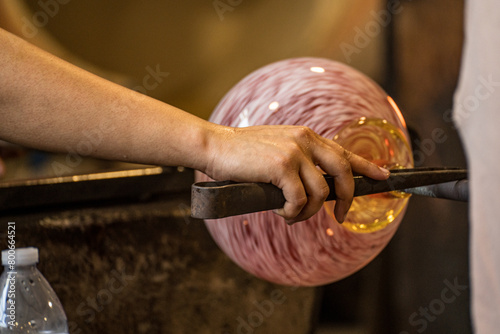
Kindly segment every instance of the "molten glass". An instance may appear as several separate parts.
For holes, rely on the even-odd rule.
[[[211,116],[211,122],[236,127],[279,124],[307,126],[324,137],[333,139],[346,148],[382,166],[392,168],[411,167],[413,163],[405,124],[401,114],[394,102],[380,87],[366,76],[347,66],[330,60],[313,58],[298,58],[277,62],[259,69],[242,80],[224,97]],[[355,199],[343,225],[338,224],[332,214],[334,202],[325,203],[324,208],[307,221],[290,226],[286,225],[282,218],[270,212],[264,212],[206,221],[206,226],[221,249],[235,262],[247,271],[259,277],[279,284],[298,286],[317,286],[337,281],[359,270],[374,258],[386,245],[394,234],[403,216],[409,196],[398,192],[383,194],[366,196]],[[198,175],[199,180],[207,180],[206,176]]]

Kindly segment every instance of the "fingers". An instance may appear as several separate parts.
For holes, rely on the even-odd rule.
[[[330,191],[329,187],[322,174],[312,162],[308,162],[300,169],[300,178],[303,183],[306,196],[306,201],[302,207],[299,214],[295,216],[289,216],[286,223],[291,224],[308,219],[320,210]]]
[[[224,152],[236,152],[232,160],[243,161],[247,163],[232,163],[227,159],[217,159],[225,163],[219,168],[206,168],[212,171],[212,175],[220,174],[222,178],[227,178],[237,181],[270,182],[282,189],[285,200],[284,207],[274,211],[286,219],[289,224],[307,219],[320,210],[324,201],[329,194],[329,188],[319,168],[334,178],[335,190],[337,200],[334,210],[335,219],[339,222],[343,222],[352,202],[354,190],[354,183],[352,171],[380,180],[387,178],[389,173],[385,170],[343,148],[331,140],[322,137],[305,127],[289,126],[261,126],[233,132],[233,147],[247,148],[243,151],[229,149]],[[220,169],[222,173],[215,173]],[[261,151],[259,155],[254,154]]]
[[[287,179],[282,178],[282,185],[278,185],[282,190],[286,201],[283,208],[273,211],[283,217],[289,225],[307,219],[320,210],[325,200],[329,194],[329,189],[328,185],[319,169],[313,164],[312,160],[302,156],[303,162],[295,173],[290,173]],[[339,223],[343,222],[352,202],[354,190],[354,182],[349,161],[339,153],[332,154],[331,150],[325,153],[324,161],[319,164],[327,173],[334,177],[335,191],[337,199],[334,210],[334,214],[336,219]]]
[[[333,177],[334,181],[336,200],[334,211],[334,216],[339,223],[343,223],[353,200],[354,188],[354,181],[350,163],[349,160],[352,156],[352,153],[341,148],[334,148],[337,150],[341,150],[342,154],[332,154],[324,153],[322,160],[320,163],[321,168],[326,172]]]
[[[378,180],[384,180],[388,178],[390,174],[390,171],[384,168],[380,167],[369,161],[357,155],[352,153],[348,160],[351,165],[352,170],[358,173],[369,177]]]
[[[390,174],[390,171],[375,164],[365,159],[360,156],[349,151],[345,149],[335,142],[326,138],[322,137],[318,135],[318,137],[323,143],[325,147],[318,147],[320,150],[314,153],[320,158],[328,152],[332,150],[338,154],[341,154],[345,159],[351,166],[352,171],[369,177],[378,180],[384,180],[388,178]]]
[[[337,199],[334,210],[334,214],[337,221],[341,224],[345,219],[348,211],[352,203],[354,190],[354,183],[352,171],[359,173],[378,180],[386,179],[390,174],[388,170],[381,168],[357,155],[343,148],[334,142],[330,140],[320,137],[324,145],[318,146],[314,153],[320,166],[323,170],[334,178],[335,191]]]
[[[283,185],[281,188],[286,201],[283,208],[274,210],[275,213],[283,217],[287,222],[287,223],[291,222],[293,218],[297,217],[300,213],[302,209],[307,203],[307,195],[304,187],[300,178],[298,174],[293,174],[292,177],[287,180],[284,180]]]

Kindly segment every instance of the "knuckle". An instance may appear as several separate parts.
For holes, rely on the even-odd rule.
[[[352,172],[351,165],[347,159],[342,159],[340,163],[339,164],[339,169],[340,173],[345,174],[352,174]]]
[[[303,152],[300,147],[297,143],[289,143],[283,146],[279,154],[275,155],[274,158],[275,162],[278,167],[288,171],[297,169],[298,164],[299,165],[303,155]]]
[[[308,199],[306,195],[298,197],[291,201],[292,204],[296,207],[301,209],[301,208],[307,204]]]
[[[353,154],[352,152],[346,149],[343,149],[343,156],[345,159],[349,161],[352,158]]]
[[[314,132],[308,127],[306,126],[297,126],[295,129],[295,137],[299,139],[307,139],[311,138]]]
[[[279,154],[274,157],[276,167],[277,167],[279,173],[283,173],[292,170],[293,164],[293,160],[289,154]]]
[[[325,183],[319,190],[319,192],[318,194],[320,199],[325,200],[328,196],[330,193],[330,189],[328,185],[328,184]]]
[[[325,181],[323,176],[321,174],[321,179],[319,179],[319,183],[317,184],[313,190],[313,193],[311,194],[310,195],[314,201],[323,202],[328,196],[330,192],[330,189],[327,182]]]

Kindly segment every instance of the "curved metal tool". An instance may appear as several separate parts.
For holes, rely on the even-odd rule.
[[[193,184],[191,192],[191,214],[193,218],[209,219],[222,218],[242,214],[282,208],[285,202],[282,190],[272,184],[264,183],[238,183],[230,181],[220,182],[201,182]],[[467,170],[460,168],[412,168],[391,170],[391,174],[387,180],[381,181],[358,175],[354,177],[355,187],[354,196],[360,196],[397,190],[410,191],[409,188],[421,187],[454,181],[462,180],[467,178]],[[435,197],[443,197],[460,200],[459,195],[454,198],[453,194],[448,193],[447,196],[442,196],[431,189],[420,188],[420,194]],[[330,194],[325,201],[335,200],[334,178],[332,176],[324,175],[330,189]]]

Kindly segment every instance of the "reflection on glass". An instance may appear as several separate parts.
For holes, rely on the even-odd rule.
[[[315,66],[316,67],[311,67],[310,69],[312,72],[321,73],[325,72],[324,68]]]
[[[412,152],[403,132],[398,128],[383,119],[369,118],[363,117],[354,121],[339,131],[334,140],[345,148],[380,166],[390,169],[401,167],[409,167],[413,166]],[[392,222],[405,208],[410,195],[397,191],[358,197],[353,200],[351,208],[343,225],[353,231],[361,233],[373,232],[382,229]],[[331,202],[326,202],[325,208],[333,217],[333,207]]]
[[[272,112],[273,111],[277,110],[279,106],[279,102],[275,101],[269,104],[269,108]]]

